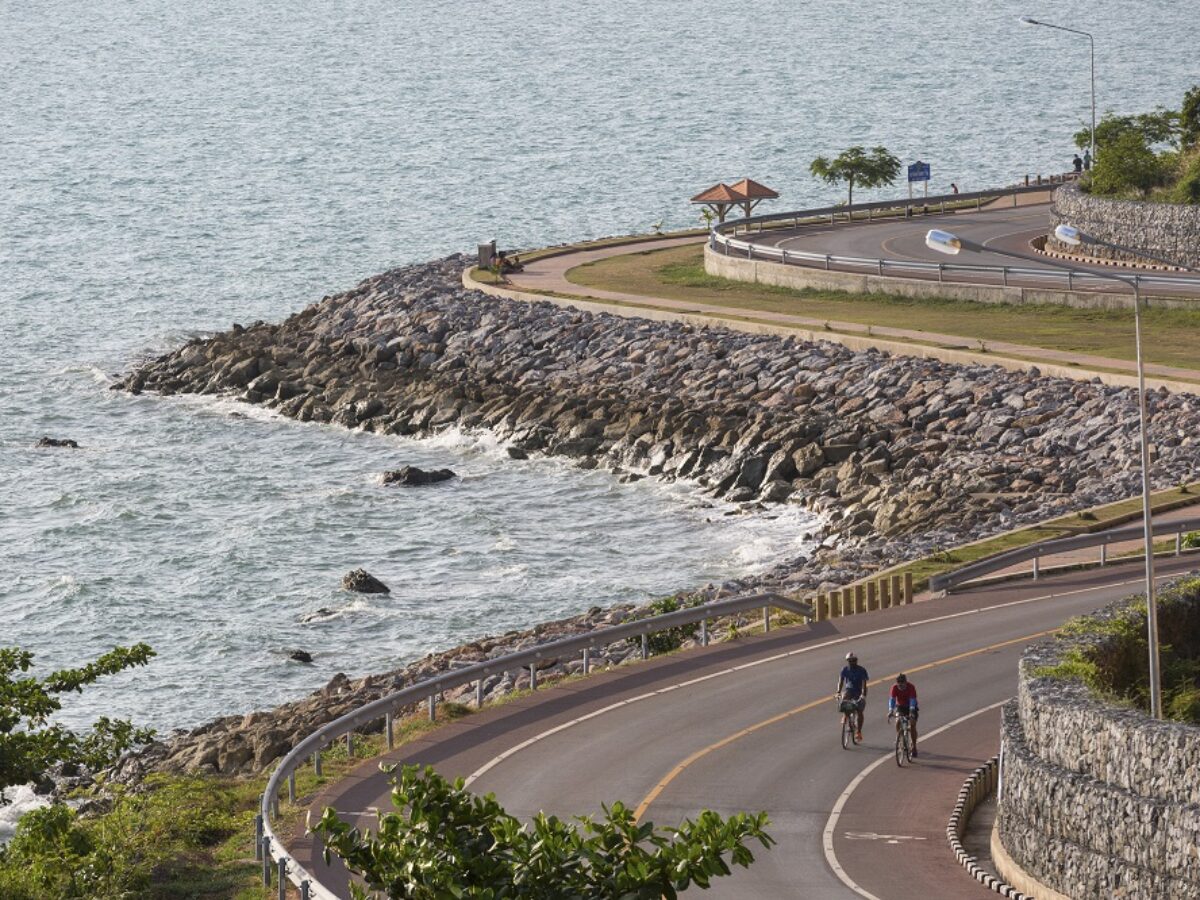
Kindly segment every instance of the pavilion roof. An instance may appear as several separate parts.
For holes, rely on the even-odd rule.
[[[692,203],[735,203],[742,202],[746,199],[745,195],[736,192],[728,185],[722,182],[710,188],[691,198]]]
[[[748,199],[777,199],[780,195],[770,188],[749,178],[745,178],[730,186],[730,190]]]

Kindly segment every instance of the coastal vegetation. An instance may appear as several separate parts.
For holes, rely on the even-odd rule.
[[[845,183],[848,191],[847,207],[852,207],[855,184],[862,188],[873,188],[893,184],[900,173],[901,165],[899,159],[882,146],[877,146],[868,151],[861,146],[852,146],[831,159],[823,156],[815,158],[810,165],[812,175],[830,184]]]
[[[1097,158],[1092,169],[1080,182],[1084,190],[1097,195],[1122,199],[1148,199],[1158,202],[1200,204],[1200,84],[1187,91],[1178,110],[1160,107],[1152,112],[1123,116],[1107,113],[1096,126],[1095,141]],[[1085,128],[1075,134],[1075,143],[1081,148],[1091,145],[1091,128]]]
[[[147,644],[138,644],[132,647],[118,647],[81,667],[56,671],[42,678],[29,674],[33,667],[34,654],[19,648],[0,648],[0,803],[5,802],[4,789],[41,780],[53,766],[85,766],[94,770],[109,765],[124,751],[153,739],[153,730],[135,727],[130,721],[102,717],[86,732],[77,732],[50,720],[62,707],[62,695],[80,692],[103,677],[145,664],[156,654]]]
[[[1119,360],[1134,360],[1132,310],[1079,309],[1054,305],[1022,305],[986,304],[942,298],[919,298],[873,293],[868,295],[828,290],[787,288],[736,281],[708,274],[703,267],[703,246],[689,245],[674,248],[633,252],[578,266],[567,273],[568,280],[583,287],[724,306],[732,318],[750,312],[784,313],[818,319],[956,335],[973,341],[962,349],[984,349],[992,342],[1010,342],[1042,348],[1088,354]],[[1143,314],[1144,350],[1150,363],[1196,368],[1195,346],[1200,330],[1200,309],[1167,309],[1152,304]]]
[[[328,855],[336,854],[375,891],[395,900],[423,900],[444,897],[502,900],[513,898],[628,900],[672,898],[693,885],[706,889],[715,878],[732,874],[731,865],[747,867],[755,860],[749,845],[753,840],[768,849],[774,842],[765,829],[769,823],[766,813],[723,816],[707,810],[676,828],[657,829],[652,823],[637,823],[631,810],[619,802],[605,807],[600,817],[582,816],[570,822],[539,812],[528,824],[509,814],[491,794],[480,797],[465,790],[462,778],[450,783],[430,767],[404,766],[391,782],[394,811],[381,815],[377,831],[363,832],[340,819],[334,809],[327,809],[313,829],[322,839]],[[355,898],[368,898],[368,891],[352,885]]]
[[[1104,614],[1079,617],[1068,621],[1060,631],[1060,637],[1075,641],[1081,637],[1089,639],[1086,643],[1068,649],[1059,663],[1034,671],[1038,675],[1079,680],[1096,694],[1110,701],[1148,711],[1150,691],[1145,599],[1140,599]],[[1183,580],[1158,596],[1159,632],[1163,640],[1160,651],[1163,710],[1166,717],[1178,721],[1200,725],[1200,577]]]

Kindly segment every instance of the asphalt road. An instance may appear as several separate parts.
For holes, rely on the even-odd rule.
[[[1048,261],[1020,261],[995,253],[984,253],[965,250],[952,257],[925,247],[924,238],[927,231],[934,228],[949,231],[989,248],[1037,256],[1029,244],[1034,238],[1048,233],[1050,203],[1017,207],[995,206],[982,210],[867,223],[807,226],[748,236],[754,243],[797,251],[861,258],[973,265],[1010,266],[1052,269]],[[1195,273],[1179,273],[1077,263],[1071,261],[1071,267],[1100,273],[1129,275],[1135,272],[1162,278],[1195,277]],[[1066,287],[1061,278],[1047,279],[1024,278],[1011,283],[1025,286]],[[1155,294],[1200,294],[1195,286],[1177,289],[1156,284],[1147,292]],[[954,281],[998,283],[994,276],[978,276],[955,272],[952,277]],[[1101,286],[1089,281],[1086,289],[1127,293],[1129,288],[1115,282]],[[936,275],[923,276],[915,272],[899,272],[902,277],[927,277],[936,280]]]
[[[600,803],[620,799],[644,810],[644,819],[671,826],[707,807],[726,813],[766,809],[778,846],[760,853],[754,866],[719,881],[706,896],[721,898],[829,897],[952,898],[992,896],[954,863],[943,833],[961,783],[998,746],[996,705],[1015,693],[1016,667],[1022,648],[1065,620],[1136,591],[1142,569],[1135,563],[1038,581],[1006,583],[904,607],[724,643],[596,675],[451,723],[390,755],[389,760],[432,764],[447,776],[469,777],[473,791],[494,792],[510,811],[526,817],[542,809],[562,816],[599,811]],[[847,648],[853,648],[872,676],[864,744],[849,751],[841,750],[832,693]],[[899,770],[889,756],[895,733],[884,722],[887,686],[902,669],[917,685],[921,701],[921,757],[910,767]],[[329,805],[371,827],[374,809],[389,808],[388,785],[372,762],[316,797],[314,809]],[[1194,561],[1185,559],[1159,564],[1163,576],[1194,568]],[[312,849],[304,838],[290,845],[307,867]],[[326,881],[322,863],[310,867]],[[329,872],[331,885],[345,878]]]

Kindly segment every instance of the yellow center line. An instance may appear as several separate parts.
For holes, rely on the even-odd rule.
[[[735,732],[716,742],[694,752],[672,768],[642,800],[634,812],[635,821],[640,821],[649,807],[676,778],[696,761],[749,735],[796,715],[829,703],[829,698],[822,698],[773,716]],[[916,673],[942,666],[967,658],[1055,633],[1059,629],[1050,629],[965,652],[907,669],[907,673]],[[893,674],[867,682],[869,687],[893,680],[898,673]]]

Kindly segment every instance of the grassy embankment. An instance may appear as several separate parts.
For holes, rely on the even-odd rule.
[[[866,295],[813,289],[801,290],[744,283],[709,275],[704,271],[701,245],[633,252],[578,266],[567,273],[568,280],[584,289],[590,288],[720,306],[728,309],[730,318],[746,318],[753,312],[793,314],[829,323],[842,322],[955,335],[967,339],[962,349],[985,352],[989,343],[1004,342],[1124,360],[1134,359],[1132,310],[1078,309],[1053,305],[1015,306],[933,298],[912,298],[881,294]],[[1195,310],[1149,308],[1143,317],[1147,362],[1189,368],[1200,367],[1196,348],[1200,341],[1200,303]]]

